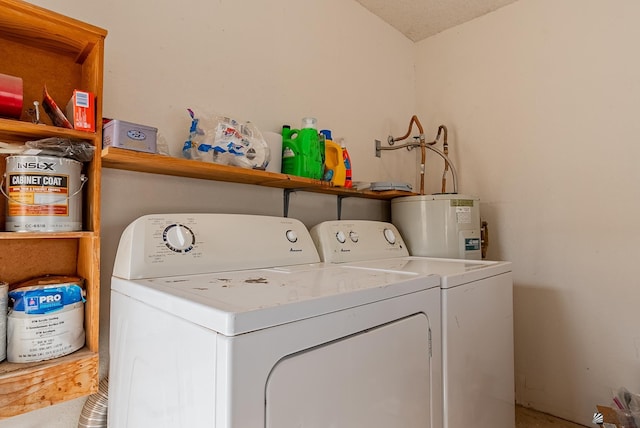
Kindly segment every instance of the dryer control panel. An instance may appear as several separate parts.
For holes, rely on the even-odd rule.
[[[384,222],[363,220],[340,220],[323,222],[313,227],[310,233],[319,253],[321,259],[326,262],[335,263],[349,262],[407,256],[409,255],[407,248],[398,230],[393,224]]]
[[[114,267],[114,276],[126,279],[150,278],[241,270],[315,263],[320,261],[317,251],[306,227],[296,219],[266,216],[230,214],[182,214],[146,215],[135,220],[123,232],[117,252]]]

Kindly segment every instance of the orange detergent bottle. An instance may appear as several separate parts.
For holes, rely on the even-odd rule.
[[[344,142],[344,139],[340,138],[340,145],[342,149],[343,158],[343,162],[345,167],[345,183],[344,188],[352,188],[353,184],[352,177],[352,166],[351,159]]]

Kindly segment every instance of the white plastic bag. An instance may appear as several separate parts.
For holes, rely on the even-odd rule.
[[[257,127],[249,122],[242,123],[234,119],[216,114],[210,114],[196,110],[188,109],[189,113],[192,119],[188,138],[183,147],[183,156],[187,158],[228,165],[257,169],[265,169],[270,159],[269,147]]]

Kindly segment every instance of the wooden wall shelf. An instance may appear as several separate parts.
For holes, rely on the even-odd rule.
[[[0,118],[0,141],[9,142],[21,142],[26,139],[30,139],[34,140],[43,138],[43,134],[49,137],[67,138],[77,140],[85,140],[95,142],[99,134],[86,132],[63,128],[42,124],[35,124],[28,122],[18,120],[4,119]],[[44,110],[40,113],[44,114]]]
[[[416,195],[415,193],[400,191],[379,191],[348,189],[332,186],[326,182],[290,175],[260,170],[256,170],[160,155],[134,151],[112,147],[105,147],[102,151],[102,163],[103,167],[158,174],[255,185],[269,187],[326,194],[344,197],[354,197],[384,200],[389,200],[396,197]]]

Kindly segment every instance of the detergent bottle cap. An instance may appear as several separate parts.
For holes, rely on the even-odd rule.
[[[332,140],[331,130],[327,130],[325,129],[320,131],[320,134],[324,135],[326,140]]]
[[[310,117],[306,117],[302,119],[302,129],[308,128],[317,129],[317,122],[316,118]]]

